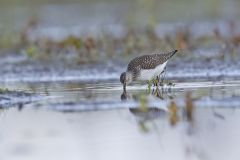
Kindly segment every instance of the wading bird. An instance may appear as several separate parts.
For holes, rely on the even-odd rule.
[[[177,51],[178,50],[174,50],[174,51],[162,54],[157,54],[145,55],[137,57],[130,61],[127,68],[126,72],[123,72],[120,77],[120,81],[123,85],[123,89],[126,90],[126,85],[127,85],[133,81],[138,81],[136,80],[144,81],[148,80],[149,81],[155,79],[159,80],[160,75],[164,72],[165,68],[166,65],[168,61]]]

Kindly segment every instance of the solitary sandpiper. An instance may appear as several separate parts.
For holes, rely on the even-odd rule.
[[[166,65],[168,61],[177,51],[178,50],[174,50],[174,51],[162,54],[157,54],[145,55],[137,57],[130,61],[127,68],[127,71],[122,73],[120,77],[120,81],[123,85],[124,90],[126,89],[126,85],[132,82],[133,81],[140,80],[142,81],[151,80],[158,77],[164,72],[165,68]]]

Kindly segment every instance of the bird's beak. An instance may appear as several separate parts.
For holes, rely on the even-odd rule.
[[[126,82],[124,82],[123,85],[123,90],[125,93],[126,89]]]

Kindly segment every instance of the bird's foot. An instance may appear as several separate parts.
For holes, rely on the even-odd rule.
[[[159,76],[161,75],[157,76],[156,81],[158,86],[163,86],[164,84],[164,79]]]
[[[164,81],[166,73],[166,66],[163,71],[158,75],[160,76],[157,76],[158,81],[159,85],[159,86],[163,86],[164,85]]]

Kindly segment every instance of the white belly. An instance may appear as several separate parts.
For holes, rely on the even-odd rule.
[[[167,60],[166,62],[161,65],[160,65],[154,69],[146,70],[141,70],[140,75],[138,78],[138,80],[150,80],[157,77],[164,69],[167,63]]]

